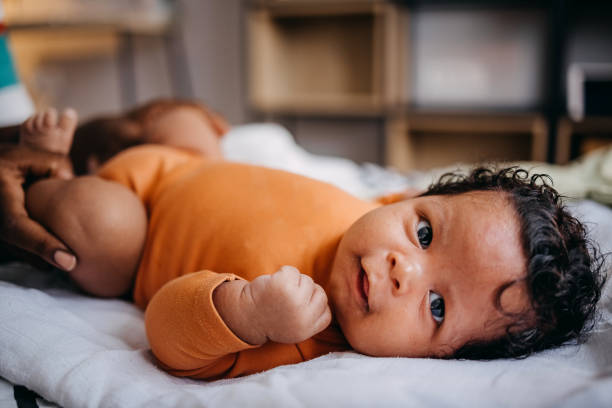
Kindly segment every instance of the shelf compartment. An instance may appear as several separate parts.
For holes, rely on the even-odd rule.
[[[547,126],[544,118],[536,114],[508,114],[502,115],[494,114],[436,113],[416,113],[395,116],[388,121],[386,135],[386,164],[404,171],[417,169],[423,170],[460,163],[470,163],[492,161],[513,161],[524,160],[545,161],[547,151]]]
[[[249,94],[251,106],[260,111],[276,113],[369,114],[382,111],[387,107],[406,100],[401,83],[401,44],[406,38],[399,30],[407,28],[399,21],[403,16],[395,5],[375,2],[331,2],[327,3],[287,2],[279,5],[252,9],[249,14]]]

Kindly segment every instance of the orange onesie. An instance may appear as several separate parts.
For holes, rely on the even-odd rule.
[[[350,349],[334,321],[326,330],[299,344],[281,344],[269,342],[261,346],[252,346],[239,339],[226,325],[216,310],[212,300],[212,293],[217,286],[226,281],[240,278],[251,280],[260,275],[274,273],[283,265],[295,266],[325,289],[337,247],[343,234],[354,221],[378,205],[363,201],[328,184],[282,171],[229,162],[207,160],[187,152],[163,146],[148,145],[129,149],[115,157],[100,170],[99,176],[126,185],[140,197],[146,207],[149,221],[146,243],[135,281],[133,293],[135,303],[146,310],[145,317],[146,331],[153,352],[162,367],[174,375],[210,379],[247,375],[281,365],[305,361],[329,352]]]

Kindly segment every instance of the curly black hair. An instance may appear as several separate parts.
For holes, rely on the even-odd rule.
[[[552,180],[545,174],[531,174],[527,171],[515,166],[500,169],[481,167],[473,169],[469,174],[449,173],[442,175],[436,183],[432,184],[422,196],[463,194],[472,191],[494,191],[505,193],[516,211],[520,226],[524,254],[527,261],[525,281],[531,304],[531,313],[512,314],[501,309],[501,298],[503,291],[519,281],[509,282],[498,289],[494,306],[501,312],[514,318],[501,337],[490,340],[471,340],[446,358],[485,360],[496,358],[525,358],[534,352],[567,344],[578,344],[585,341],[595,322],[596,308],[605,279],[603,271],[604,259],[596,245],[589,240],[584,225],[569,213],[563,203],[563,197],[551,186]]]

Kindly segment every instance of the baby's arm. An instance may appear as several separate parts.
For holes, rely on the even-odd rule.
[[[39,222],[64,242],[77,257],[79,263],[69,273],[74,280],[84,291],[97,296],[111,297],[123,295],[130,289],[145,239],[147,223],[145,210],[138,197],[128,189],[119,184],[96,177],[88,176],[70,180],[48,179],[37,182],[27,190],[26,205],[29,215]]]
[[[262,344],[269,340],[280,343],[297,343],[307,339],[326,328],[332,319],[325,291],[308,276],[300,273],[296,268],[284,266],[276,274],[259,276],[251,282],[237,280],[224,283],[213,292],[213,301],[220,315],[231,330],[244,341],[251,344]]]
[[[281,365],[302,361],[300,354],[293,344],[279,344],[280,342],[295,343],[305,340],[322,330],[330,323],[331,315],[324,291],[308,277],[299,273],[295,268],[285,267],[275,274],[261,276],[250,282],[236,279],[233,275],[202,271],[182,276],[169,282],[156,293],[148,305],[145,316],[147,335],[153,352],[163,367],[174,375],[198,378],[215,378],[239,375],[255,372]]]

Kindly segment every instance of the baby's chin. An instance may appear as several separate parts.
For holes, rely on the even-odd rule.
[[[378,345],[364,340],[360,338],[353,338],[352,340],[346,339],[351,347],[351,349],[361,354],[374,357],[396,357],[400,356],[396,353],[392,353],[384,350]]]
[[[336,318],[338,325],[351,349],[361,354],[374,357],[402,357],[415,358],[442,357],[442,356],[434,355],[425,350],[421,350],[414,348],[408,348],[395,345],[394,347],[389,340],[385,338],[369,337],[371,331],[363,327],[356,327],[346,322],[342,323],[340,319]],[[448,354],[451,354],[450,349]]]
[[[361,336],[352,328],[350,323],[338,316],[336,316],[336,320],[338,324],[338,326],[347,342],[350,344],[351,349],[361,354],[372,356],[385,356],[380,354],[376,353],[377,346],[363,337],[365,336]]]

